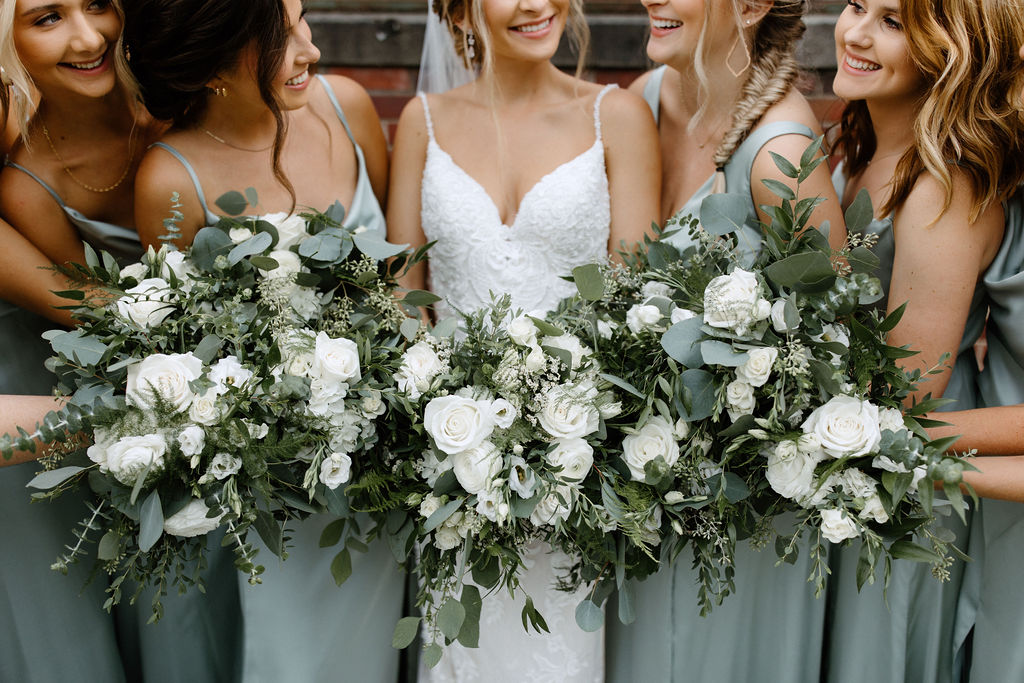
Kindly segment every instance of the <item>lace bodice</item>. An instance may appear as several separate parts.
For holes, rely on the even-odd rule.
[[[437,242],[430,252],[431,290],[444,299],[436,305],[439,317],[450,316],[454,310],[472,312],[490,303],[492,294],[511,294],[513,307],[528,312],[549,310],[576,290],[573,284],[560,279],[577,266],[606,259],[610,228],[610,204],[599,113],[601,99],[612,86],[607,86],[597,97],[594,106],[595,142],[590,148],[547,174],[524,195],[511,226],[502,223],[497,207],[482,186],[455,163],[437,143],[426,97],[421,92],[429,137],[421,188],[421,225],[428,240]]]

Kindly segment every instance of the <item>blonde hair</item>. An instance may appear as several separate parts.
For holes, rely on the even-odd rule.
[[[475,0],[433,0],[432,8],[452,35],[456,51],[468,68],[479,68],[482,73],[489,74],[493,69],[493,55],[490,48],[492,40],[488,30],[482,2]],[[578,79],[582,74],[589,45],[590,37],[589,27],[583,13],[583,0],[570,0],[567,28],[570,43],[577,54],[577,61],[575,74]],[[470,57],[469,42],[469,33],[458,26],[462,22],[466,22],[474,37],[473,55]]]

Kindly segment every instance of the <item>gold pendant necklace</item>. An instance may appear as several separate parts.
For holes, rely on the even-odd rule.
[[[129,135],[129,150],[128,161],[122,173],[115,183],[107,187],[101,188],[90,185],[82,181],[76,177],[55,147],[45,123],[40,116],[41,128],[44,136],[51,150],[61,165],[66,174],[78,185],[89,191],[97,193],[104,193],[109,192],[119,187],[125,180],[134,162],[134,141],[135,126],[134,122]]]
[[[265,147],[257,149],[245,148],[232,143],[217,135],[205,127],[201,127],[204,133],[217,142],[224,145],[237,150],[253,153],[267,151],[273,147],[273,141]]]

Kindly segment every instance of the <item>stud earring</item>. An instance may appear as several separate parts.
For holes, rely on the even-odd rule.
[[[222,97],[227,97],[228,92],[226,87],[212,87],[211,89],[215,95]]]

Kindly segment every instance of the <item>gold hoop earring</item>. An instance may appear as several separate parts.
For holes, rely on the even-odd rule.
[[[736,38],[733,43],[727,56],[726,65],[729,71],[734,77],[738,78],[749,69],[752,63],[751,58],[751,54],[744,41],[744,51],[746,55],[746,64],[737,72],[731,65],[731,60],[734,52],[741,39],[741,35],[737,34]]]

